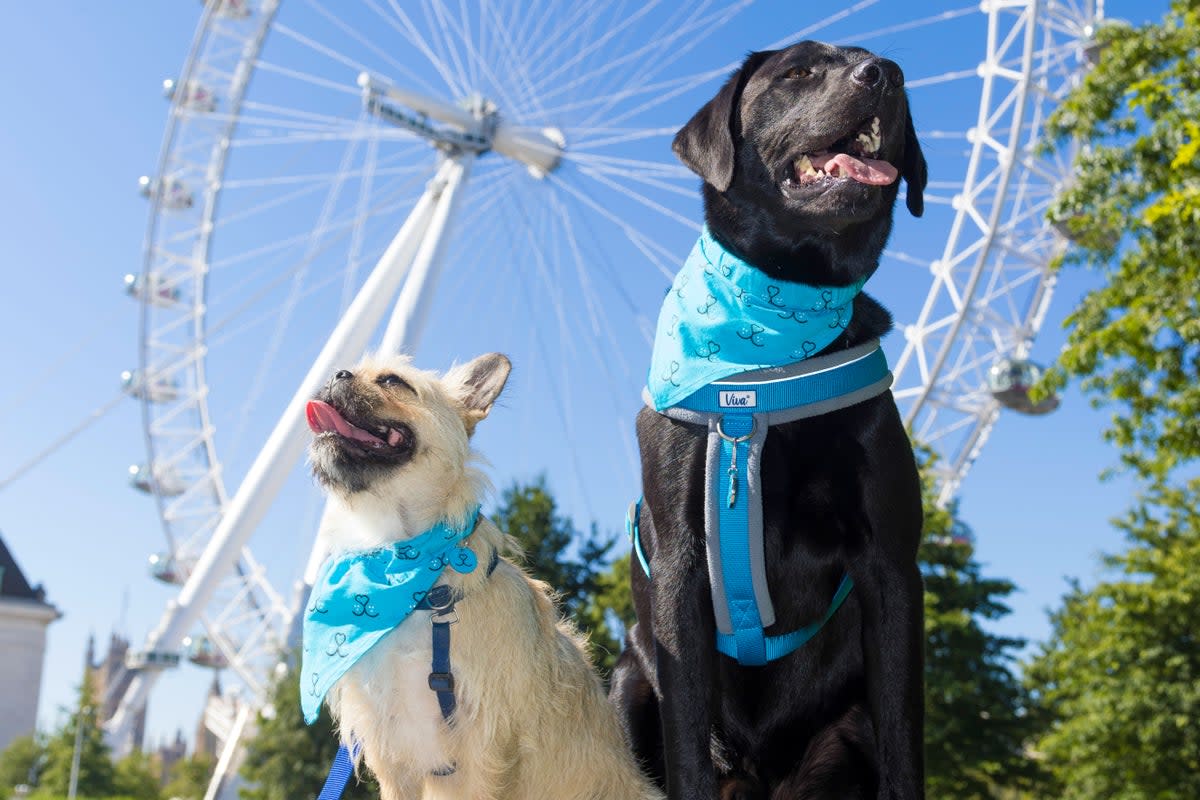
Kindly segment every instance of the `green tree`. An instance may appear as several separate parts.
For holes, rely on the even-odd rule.
[[[176,762],[171,768],[168,783],[163,787],[162,796],[166,798],[179,798],[179,800],[203,800],[214,766],[213,758],[203,755],[192,755]]]
[[[1052,217],[1070,228],[1076,244],[1066,261],[1099,269],[1104,280],[1068,318],[1069,341],[1047,383],[1053,388],[1077,377],[1095,404],[1112,409],[1112,423],[1106,435],[1141,484],[1129,511],[1114,524],[1126,535],[1127,550],[1103,559],[1108,575],[1092,589],[1075,583],[1052,616],[1052,635],[1026,673],[1050,721],[1049,729],[1036,745],[1057,785],[1049,790],[1062,797],[1131,800],[1200,796],[1200,735],[1196,721],[1199,656],[1193,621],[1200,612],[1200,584],[1192,572],[1200,551],[1199,486],[1193,467],[1200,452],[1200,318],[1197,289],[1200,284],[1200,92],[1200,1],[1175,0],[1161,22],[1140,28],[1112,25],[1098,31],[1099,63],[1050,120],[1052,132],[1083,140],[1074,183],[1055,204]]]
[[[14,787],[18,785],[37,786],[37,777],[45,757],[45,746],[35,735],[16,737],[0,755],[0,800],[8,800]]]
[[[135,800],[161,800],[163,796],[160,781],[161,767],[156,757],[139,751],[135,751],[116,762],[114,766],[113,790],[114,795]]]
[[[514,538],[522,550],[525,564],[534,576],[548,583],[557,594],[564,613],[589,635],[595,661],[605,674],[610,671],[620,650],[621,621],[619,609],[616,615],[605,613],[609,600],[618,599],[628,581],[628,564],[624,568],[625,580],[620,582],[609,563],[617,538],[601,536],[594,524],[587,536],[581,534],[570,519],[558,513],[556,502],[547,488],[543,477],[527,485],[515,484],[505,491],[493,518],[498,527]],[[623,608],[631,608],[631,601]]]
[[[300,708],[300,688],[298,670],[293,669],[277,679],[273,686],[267,711],[258,715],[256,734],[248,741],[241,774],[251,785],[241,788],[241,796],[247,800],[302,800],[318,796],[338,748],[338,741],[329,711],[323,706],[318,720],[310,727],[304,723]],[[367,800],[380,797],[378,789],[364,767],[363,774],[367,780],[361,783],[351,778],[344,795],[345,800]],[[298,664],[298,656],[292,660]]]
[[[1066,256],[1069,263],[1086,264],[1102,272],[1104,283],[1086,295],[1066,321],[1069,340],[1047,382],[1047,388],[1059,388],[1072,378],[1079,378],[1095,404],[1112,408],[1114,418],[1106,436],[1119,447],[1121,461],[1149,480],[1161,479],[1180,464],[1200,456],[1200,240],[1200,42],[1200,4],[1195,0],[1175,0],[1163,22],[1139,28],[1117,25],[1102,26],[1097,33],[1100,61],[1049,120],[1048,130],[1062,141],[1072,138],[1084,141],[1075,165],[1075,180],[1055,203],[1051,218],[1070,229],[1076,245]]]
[[[79,762],[77,793],[80,797],[110,797],[115,791],[115,772],[110,753],[98,721],[99,705],[95,694],[92,677],[89,670],[85,675],[79,691],[79,699],[75,712],[71,714],[66,725],[49,738],[46,748],[45,766],[35,796],[60,798],[67,797],[78,730]]]
[[[918,554],[925,585],[926,775],[930,799],[989,800],[1001,789],[1016,791],[1029,787],[1037,769],[1025,750],[1035,732],[1036,718],[1030,713],[1027,693],[1011,669],[1025,640],[991,634],[982,623],[997,620],[1011,612],[1002,600],[1016,589],[1011,581],[984,577],[974,554],[973,536],[954,508],[938,509],[931,472],[923,470],[924,502],[924,540]]]
[[[1195,628],[1200,599],[1200,480],[1191,480],[1184,488],[1152,487],[1145,499],[1116,523],[1131,544],[1124,553],[1104,559],[1115,575],[1087,591],[1075,585],[1052,616],[1052,637],[1026,670],[1030,681],[1054,723],[1038,745],[1057,781],[1053,796],[1071,799],[1142,800],[1200,797],[1200,639]]]

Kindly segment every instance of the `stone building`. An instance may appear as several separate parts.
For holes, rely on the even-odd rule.
[[[35,732],[43,670],[47,626],[61,616],[58,609],[46,601],[45,592],[41,585],[32,586],[20,569],[0,535],[0,653],[5,654],[0,660],[0,752],[14,739]]]

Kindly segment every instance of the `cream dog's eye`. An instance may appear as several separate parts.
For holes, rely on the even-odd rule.
[[[379,386],[396,387],[403,387],[412,391],[412,387],[405,381],[396,374],[388,373],[377,377],[376,382]]]

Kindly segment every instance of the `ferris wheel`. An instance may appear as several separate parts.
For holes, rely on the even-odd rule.
[[[1037,369],[1028,358],[1055,283],[1050,265],[1066,241],[1044,218],[1052,198],[1069,176],[1069,157],[1039,152],[1043,118],[1089,67],[1097,0],[985,0],[982,4],[926,3],[862,0],[811,19],[792,2],[531,2],[208,0],[179,76],[165,83],[170,109],[158,166],[140,182],[150,205],[143,268],[125,282],[141,313],[139,366],[124,378],[142,405],[147,456],[130,478],[157,503],[167,544],[150,562],[153,576],[180,589],[144,648],[130,654],[134,678],[108,731],[120,745],[160,672],[188,660],[235,673],[251,708],[259,706],[296,614],[290,586],[312,545],[320,505],[299,464],[307,441],[302,405],[333,372],[372,348],[416,352],[422,365],[439,366],[489,350],[505,350],[517,365],[506,411],[512,423],[481,428],[482,450],[511,475],[550,470],[571,500],[595,520],[636,490],[638,472],[632,426],[660,298],[700,228],[699,181],[670,155],[669,139],[749,51],[815,38],[883,50],[902,64],[932,176],[922,221],[901,220],[870,291],[894,312],[900,330],[887,341],[898,404],[915,437],[935,451],[942,500],[953,498],[1003,407],[1042,414],[1025,392]],[[210,721],[221,738],[235,743],[248,716]]]

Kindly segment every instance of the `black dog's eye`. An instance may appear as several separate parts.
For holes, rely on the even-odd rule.
[[[376,382],[379,386],[396,387],[403,387],[412,391],[412,387],[405,381],[396,374],[387,373],[377,377]]]
[[[782,77],[786,79],[797,79],[809,77],[812,75],[811,70],[801,67],[792,67],[785,72]]]

